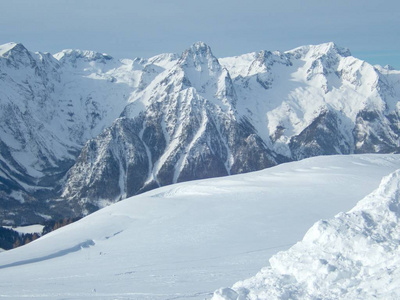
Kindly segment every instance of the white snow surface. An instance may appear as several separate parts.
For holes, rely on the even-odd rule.
[[[182,183],[164,187],[127,199],[103,209],[77,222],[55,231],[23,247],[0,253],[0,298],[13,299],[33,298],[40,299],[199,299],[210,298],[213,291],[222,286],[230,286],[239,279],[248,277],[260,270],[277,251],[287,249],[301,239],[306,231],[318,220],[330,218],[341,211],[348,211],[361,199],[377,188],[382,177],[400,168],[400,158],[397,154],[318,157],[281,165],[258,172],[226,177]],[[289,251],[274,257],[272,261],[274,268],[304,269],[309,271],[298,272],[299,280],[311,279],[310,288],[316,290],[319,284],[327,289],[322,276],[333,276],[330,280],[343,281],[350,290],[352,283],[359,284],[368,292],[383,286],[364,287],[357,276],[382,276],[393,290],[398,282],[390,282],[390,273],[396,270],[397,257],[388,263],[384,255],[396,254],[399,237],[396,228],[398,208],[395,178],[400,176],[396,173],[385,181],[390,182],[360,204],[370,217],[357,208],[328,222],[320,222],[311,229],[304,240]],[[342,250],[344,271],[335,271],[338,261],[336,253],[322,252],[322,243],[330,243],[332,250]],[[351,240],[339,239],[335,229],[339,225],[353,234]],[[304,260],[303,252],[313,256],[313,251],[322,256],[320,261]],[[352,249],[369,251],[367,259],[363,253],[350,254]],[[232,289],[224,289],[223,295],[236,294]],[[383,203],[386,196],[394,201]],[[356,225],[366,230],[357,231],[353,219]],[[293,264],[284,261],[292,257]],[[308,291],[306,286],[301,286],[301,291]],[[355,286],[353,295],[359,295]],[[338,288],[335,295],[342,295]],[[263,287],[262,278],[258,286]],[[251,282],[242,286],[253,286]]]
[[[212,300],[230,299],[369,299],[400,299],[400,227],[399,223],[400,213],[400,169],[383,178],[379,188],[364,198],[352,209],[346,213],[339,213],[334,218],[327,220],[320,220],[309,229],[302,241],[286,251],[280,252],[270,259],[270,266],[263,269],[254,277],[235,284],[232,289],[226,288],[216,291]]]
[[[37,233],[41,234],[43,230],[44,226],[39,224],[34,224],[36,225],[21,226],[17,227],[7,226],[3,226],[3,227],[11,229],[18,232],[18,233],[25,234],[30,234]]]
[[[290,138],[301,133],[308,126],[324,111],[332,111],[339,112],[341,131],[347,140],[351,141],[355,121],[359,112],[364,110],[393,112],[398,110],[397,106],[400,89],[398,71],[373,66],[352,56],[348,50],[341,48],[331,42],[326,44],[304,46],[285,52],[260,51],[233,57],[219,58],[220,64],[227,69],[234,82],[234,88],[239,100],[236,107],[240,115],[246,116],[250,119],[260,135],[267,144],[271,142],[270,138],[277,134],[279,127],[284,129],[283,134],[279,136],[272,146],[275,151],[284,155],[291,155],[288,146]],[[391,86],[390,91],[386,87]],[[355,150],[350,148],[351,153]]]
[[[15,47],[16,43],[12,42],[8,43],[5,44],[1,45],[0,46],[0,56],[2,56],[6,55],[8,51],[9,51],[13,48]]]

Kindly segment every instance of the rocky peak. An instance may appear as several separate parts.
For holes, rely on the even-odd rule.
[[[219,71],[221,68],[217,58],[213,54],[210,47],[206,44],[202,42],[198,42],[193,44],[190,48],[184,51],[179,61],[179,65],[189,68],[194,67],[197,71],[208,72],[214,72]]]
[[[113,59],[110,55],[93,51],[83,50],[66,49],[54,55],[55,58],[62,63],[70,63],[74,64],[78,61],[80,60],[84,62],[90,62],[94,61],[96,62],[105,63]]]
[[[290,56],[284,53],[282,53],[278,51],[271,52],[271,51],[262,50],[256,54],[256,58],[255,59],[251,64],[249,68],[248,73],[247,75],[250,76],[256,73],[261,73],[269,71],[276,63],[288,66],[292,66],[292,62],[290,60]]]
[[[259,52],[257,56],[256,61],[267,66],[271,66],[276,62],[278,62],[289,66],[291,63],[289,59],[288,55],[285,54],[278,51],[270,52],[272,51],[269,51],[263,50]]]
[[[0,46],[0,57],[5,58],[10,65],[19,66],[19,64],[27,65],[28,66],[35,67],[39,65],[44,65],[42,66],[48,65],[54,67],[58,67],[58,61],[54,59],[54,58],[50,53],[46,53],[36,52],[34,53],[27,50],[23,44],[11,42]]]
[[[316,53],[323,55],[324,54],[328,55],[330,54],[334,54],[339,55],[343,57],[351,56],[351,53],[349,49],[342,47],[339,46],[332,42],[330,42],[328,43],[322,44],[318,46],[314,46],[313,49]]]
[[[384,66],[383,69],[387,70],[392,71],[396,70],[394,67],[388,64]]]
[[[23,66],[35,66],[35,60],[32,55],[25,47],[25,46],[20,43],[9,43],[0,46],[0,57],[5,58],[8,65],[10,65],[16,68],[18,68],[22,65]]]
[[[294,56],[298,59],[316,59],[320,58],[324,56],[336,56],[347,57],[352,55],[349,49],[337,46],[334,42],[329,42],[317,45],[311,45],[299,47],[292,50],[285,52]]]
[[[23,44],[11,42],[6,44],[0,45],[0,56],[7,58],[10,58],[11,56],[25,54],[30,52],[25,48]]]

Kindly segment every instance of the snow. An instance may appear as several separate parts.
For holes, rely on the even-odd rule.
[[[46,54],[28,52],[21,44],[0,45],[0,63],[4,76],[0,84],[2,121],[0,139],[6,143],[17,163],[11,169],[14,173],[40,178],[46,168],[58,166],[56,159],[72,159],[88,139],[96,137],[122,114],[132,119],[158,103],[162,110],[148,113],[168,113],[171,122],[161,121],[167,144],[167,151],[152,166],[148,180],[156,179],[157,172],[174,152],[180,151],[180,137],[187,114],[209,111],[225,120],[250,120],[265,143],[277,153],[291,157],[288,143],[326,109],[339,112],[341,132],[350,144],[357,115],[364,109],[398,115],[400,90],[399,71],[372,66],[351,56],[349,52],[331,43],[302,47],[286,52],[261,51],[230,58],[216,59],[205,43],[196,43],[179,59],[175,54],[162,54],[149,59],[117,60],[107,55],[90,51],[65,50],[53,57]],[[331,217],[339,211],[346,211],[378,185],[380,178],[400,167],[398,156],[321,157],[280,166],[256,173],[169,186],[121,202],[26,246],[0,255],[0,296],[50,298],[114,297],[151,298],[205,298],[220,286],[230,286],[237,280],[254,274],[276,251],[286,249],[301,239],[305,231],[318,219]],[[204,114],[193,140],[183,151],[189,152],[206,130],[206,114]],[[381,134],[397,140],[397,132],[386,119]],[[184,154],[176,165],[175,182],[186,161]],[[236,292],[223,288],[220,297],[232,297]],[[233,157],[227,147],[227,170],[233,163]],[[270,140],[281,126],[283,132],[275,141]],[[126,184],[122,173],[120,177],[120,190],[125,190]],[[16,182],[31,191],[30,186],[17,178]],[[11,194],[19,201],[24,201],[23,194]],[[109,204],[113,199],[102,199],[100,205]],[[88,176],[74,178],[77,182],[87,180]],[[362,134],[375,129],[366,127]],[[39,154],[47,159],[39,162]]]
[[[400,169],[393,173],[383,178],[379,188],[366,197],[347,213],[339,213],[333,219],[319,221],[312,226],[301,241],[288,250],[278,253],[270,259],[270,266],[263,269],[256,276],[235,284],[232,289],[227,288],[216,290],[213,300],[260,299],[400,299],[400,271],[399,267],[400,259]]]
[[[184,151],[184,155],[181,156],[175,166],[175,170],[173,179],[173,183],[177,183],[178,182],[178,178],[185,164],[189,158],[189,154],[194,145],[199,139],[202,135],[206,129],[208,119],[205,111],[203,111],[202,114],[201,119],[201,123],[200,127],[197,131],[189,145],[187,146],[186,147]],[[178,132],[178,137],[180,134],[180,132]]]
[[[167,114],[169,122],[164,123],[167,150],[161,158],[153,164],[148,181],[156,180],[157,174],[173,153],[178,153],[181,145],[177,138],[186,124],[174,117],[179,113],[170,114],[172,109],[179,106],[176,101],[184,102],[185,110],[194,112],[197,106],[219,117],[211,118],[206,125],[217,119],[222,126],[228,120],[249,120],[259,136],[271,151],[294,160],[290,147],[290,140],[309,126],[323,112],[329,111],[338,118],[339,132],[347,144],[346,153],[354,153],[364,144],[364,140],[354,142],[355,121],[363,110],[377,111],[382,117],[382,124],[357,124],[360,136],[378,135],[383,141],[398,145],[397,129],[386,118],[391,114],[392,119],[399,114],[400,72],[382,67],[374,67],[351,56],[349,51],[331,43],[305,46],[284,52],[259,51],[239,56],[217,59],[206,44],[198,41],[181,55],[166,53],[146,59],[141,58],[117,60],[106,54],[83,50],[64,50],[54,55],[30,52],[20,44],[11,43],[0,46],[0,66],[4,75],[0,82],[1,110],[0,138],[10,150],[12,158],[21,166],[21,170],[12,170],[25,177],[29,175],[36,180],[47,175],[47,170],[65,171],[65,162],[75,160],[77,155],[87,141],[97,137],[121,115],[134,118],[141,114]],[[181,156],[173,181],[179,180],[180,170],[185,166],[186,158]],[[13,180],[28,190],[33,186],[16,177],[10,175]],[[234,162],[232,155],[225,163],[228,174]],[[194,141],[182,151],[191,152],[198,145]],[[201,126],[195,137],[203,137],[205,126]],[[151,105],[160,104],[163,110],[157,110]],[[16,201],[24,200],[16,194]]]
[[[118,70],[119,64],[106,55],[88,51],[65,51],[55,56],[64,61],[68,55],[74,58],[75,69],[70,65],[58,61],[50,55],[30,52],[20,44],[7,44],[0,47],[3,51],[20,46],[12,55],[1,57],[0,63],[3,69],[4,77],[0,84],[2,92],[1,103],[3,115],[2,131],[0,137],[8,146],[12,147],[13,158],[26,169],[26,173],[36,178],[43,176],[43,168],[56,167],[54,159],[76,159],[68,152],[80,149],[86,140],[98,135],[105,127],[110,126],[122,111],[127,102],[127,98],[134,88],[129,86],[130,82],[114,84],[111,79],[113,74],[127,73],[121,65],[122,70]],[[41,161],[37,158],[46,156],[46,162]],[[43,166],[48,161],[50,166]],[[15,137],[9,140],[10,135]],[[77,64],[80,68],[76,69]]]
[[[23,197],[23,193],[20,191],[12,191],[9,195],[18,201],[22,204],[25,203],[25,199]]]
[[[44,226],[39,224],[35,224],[37,225],[22,226],[18,227],[4,226],[3,227],[11,229],[18,232],[18,233],[25,234],[30,234],[37,233],[41,234],[43,230]]]
[[[167,53],[163,54],[157,55],[148,59],[148,63],[151,64],[161,67],[165,69],[171,69],[177,62],[179,58],[179,55],[172,53]]]
[[[0,67],[4,75],[0,83],[0,101],[1,111],[0,138],[10,149],[12,157],[21,168],[17,171],[12,163],[7,165],[20,177],[10,176],[28,191],[47,188],[24,182],[21,178],[27,175],[35,180],[47,175],[46,170],[52,169],[57,170],[59,165],[65,166],[65,161],[76,160],[76,155],[88,140],[97,136],[120,116],[129,101],[132,94],[139,86],[143,89],[158,73],[176,64],[178,57],[173,54],[162,54],[149,59],[117,60],[106,54],[83,50],[64,50],[54,55],[30,52],[21,44],[9,43],[0,46]],[[21,202],[25,201],[20,194],[14,193],[15,199]]]
[[[0,46],[0,56],[4,56],[4,54],[5,54],[12,49],[17,45],[17,43],[11,42],[12,43],[8,43],[1,45]]]
[[[234,57],[220,58],[218,62],[229,71],[234,83],[234,87],[239,99],[237,110],[239,115],[248,117],[253,123],[258,133],[267,144],[271,144],[270,137],[274,135],[278,127],[284,128],[281,137],[270,147],[281,154],[290,156],[288,144],[293,136],[297,135],[313,122],[322,111],[336,111],[340,119],[341,127],[341,133],[351,141],[355,121],[359,112],[363,110],[379,111],[383,112],[387,110],[385,102],[391,111],[397,111],[398,95],[400,91],[398,72],[382,68],[375,68],[369,64],[352,56],[348,50],[337,46],[333,42],[324,44],[304,46],[285,52],[255,52]],[[267,89],[260,84],[260,79],[268,83]],[[385,82],[385,88],[381,88],[383,82]]]
[[[301,239],[306,231],[318,220],[330,218],[341,211],[347,211],[379,185],[382,177],[400,168],[400,157],[396,155],[360,155],[320,157],[284,164],[262,171],[234,176],[182,183],[164,187],[127,199],[103,209],[79,221],[51,233],[25,246],[0,254],[0,297],[16,299],[27,297],[45,299],[80,299],[84,298],[109,299],[202,299],[211,297],[214,290],[222,286],[230,286],[239,279],[249,277],[267,264],[268,259],[278,251],[287,249]],[[228,289],[224,289],[223,295],[234,294]]]

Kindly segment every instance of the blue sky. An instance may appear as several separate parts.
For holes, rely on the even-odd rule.
[[[210,45],[217,57],[230,56],[258,50],[288,50],[305,44],[316,44],[332,41],[341,46],[349,48],[354,56],[364,59],[374,64],[390,64],[400,70],[400,1],[343,0],[306,0],[302,1],[236,0],[149,0],[145,1],[127,0],[115,0],[111,1],[99,0],[0,0],[0,44],[12,41],[23,43],[31,51],[45,51],[53,53],[68,48],[88,49],[106,53],[119,58],[147,57],[164,52],[173,52],[180,53],[196,41],[203,41]]]

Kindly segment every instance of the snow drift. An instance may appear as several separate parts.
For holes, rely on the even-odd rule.
[[[346,213],[340,213],[332,219],[319,221],[312,226],[301,241],[288,250],[279,253],[270,259],[270,266],[261,270],[256,276],[235,284],[232,289],[227,288],[216,291],[212,300],[225,299],[233,300],[240,299],[371,299],[400,299],[400,226],[399,222],[400,214],[400,169],[383,178],[379,188],[359,202],[353,209]]]
[[[278,251],[287,249],[302,238],[307,230],[318,220],[330,218],[339,212],[348,210],[377,187],[382,177],[400,168],[400,155],[358,155],[354,156],[324,156],[283,164],[257,172],[226,177],[175,184],[157,189],[122,201],[98,211],[79,221],[55,231],[25,246],[0,254],[0,296],[5,298],[72,299],[203,299],[212,297],[213,291],[222,286],[230,286],[241,278],[247,278],[267,264],[268,259]],[[333,258],[320,257],[330,264],[334,265]]]

